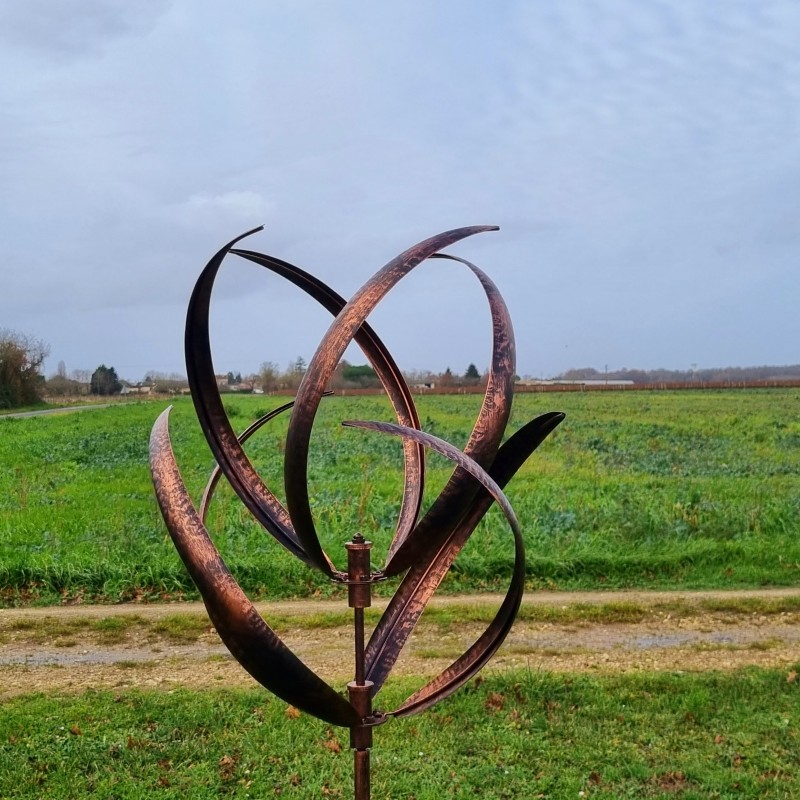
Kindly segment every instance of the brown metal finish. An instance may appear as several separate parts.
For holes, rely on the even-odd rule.
[[[398,423],[418,429],[420,425],[412,394],[400,370],[386,347],[366,321],[355,334],[354,340],[364,353],[377,375],[392,404]],[[232,249],[232,253],[262,266],[291,282],[303,290],[335,316],[345,307],[346,300],[317,278],[297,267],[273,257],[251,251]],[[424,480],[423,448],[408,439],[403,442],[405,471],[403,495],[394,540],[403,541],[416,523],[421,504]]]
[[[471,235],[497,228],[481,226],[450,231],[423,241],[389,262],[347,301],[311,274],[271,256],[235,248],[242,235],[221,249],[202,270],[189,302],[185,339],[188,377],[199,422],[219,466],[213,471],[197,512],[181,479],[168,436],[168,409],[155,423],[151,437],[151,468],[158,501],[173,541],[202,596],[215,627],[234,656],[257,681],[289,703],[332,724],[349,727],[353,751],[355,800],[369,799],[371,730],[391,716],[402,717],[420,712],[454,692],[489,660],[507,635],[520,604],[525,584],[524,547],[519,525],[503,489],[523,463],[564,418],[564,414],[548,413],[528,423],[500,446],[509,418],[515,373],[515,346],[509,312],[495,284],[475,265],[439,250]],[[463,264],[477,277],[488,300],[493,336],[491,367],[482,405],[464,451],[422,431],[411,392],[389,352],[365,320],[377,304],[410,271],[427,258],[446,258]],[[347,571],[338,570],[320,545],[310,508],[307,480],[309,446],[314,417],[335,368],[351,340],[360,346],[381,380],[398,423],[349,421],[342,424],[397,436],[403,443],[405,480],[396,529],[382,569],[372,569],[372,544],[357,533],[346,543]],[[237,437],[228,420],[214,376],[209,334],[209,305],[215,278],[228,252],[248,260],[295,284],[336,317],[310,362],[294,400],[263,416]],[[278,542],[303,561],[346,587],[354,618],[354,680],[347,685],[347,700],[301,662],[257,613],[225,565],[204,524],[214,489],[223,473],[249,511]],[[492,622],[465,653],[391,712],[373,710],[373,703],[427,604],[482,518],[494,502],[502,508],[514,536],[514,568],[508,591]],[[287,503],[285,508],[257,474],[242,447],[265,423],[294,405],[285,446],[284,477]],[[450,458],[457,465],[448,483],[419,521],[424,475],[424,447]],[[405,572],[398,590],[366,643],[363,611],[371,605],[372,583]]]
[[[285,509],[272,492],[265,486],[242,450],[224,409],[215,378],[211,353],[209,322],[210,298],[216,276],[226,254],[241,239],[262,228],[258,228],[237,237],[216,253],[199,276],[190,299],[187,314],[185,337],[185,346],[187,373],[199,422],[212,452],[235,492],[257,520],[287,549],[306,563],[318,567],[328,574],[333,574],[333,566],[321,555],[317,558],[310,556],[300,543]]]
[[[404,578],[371,636],[366,651],[367,677],[373,681],[377,692],[385,681],[429,600],[433,595],[465,543],[492,503],[492,496],[482,489],[470,508],[462,517],[457,528],[430,561],[421,561],[413,565]],[[564,414],[552,412],[534,419],[513,435],[501,448],[489,474],[501,489],[505,486],[524,462],[564,418]],[[494,650],[502,641],[507,620],[496,617],[490,628],[498,640]]]
[[[157,498],[175,546],[203,598],[210,617],[223,641],[234,656],[253,677],[273,693],[295,706],[336,725],[350,726],[360,721],[352,706],[296,657],[258,614],[233,577],[212,542],[195,509],[181,479],[168,437],[168,408],[155,423],[150,439],[150,462]]]
[[[354,752],[354,795],[357,800],[368,800],[370,793],[370,749],[373,743],[372,725],[362,724],[371,717],[373,684],[365,679],[365,656],[364,609],[371,605],[371,585],[370,552],[373,545],[357,532],[346,546],[348,561],[348,577],[349,606],[354,609],[354,640],[355,680],[348,684],[348,693],[351,704],[363,723],[350,728],[350,744]]]
[[[268,422],[282,413],[290,409],[294,404],[293,400],[274,409],[254,422],[241,434],[237,438],[239,445],[243,445],[249,438]],[[205,523],[209,505],[219,481],[222,476],[222,470],[218,464],[213,470],[205,488],[200,504],[199,515],[204,524]]]
[[[254,422],[236,438],[241,446],[268,422],[293,407],[295,401],[291,401],[274,409]],[[210,503],[216,488],[223,473],[219,465],[216,465],[213,470],[205,488],[201,501],[199,512],[201,520],[205,523]],[[327,391],[323,393],[323,397],[331,396],[333,392]]]
[[[431,258],[444,258],[466,265],[479,279],[488,299],[492,320],[493,340],[491,365],[483,402],[479,414],[463,452],[486,470],[497,453],[510,413],[516,369],[514,334],[507,307],[494,283],[477,267],[464,259],[435,253]],[[464,468],[456,470],[436,500],[410,536],[395,550],[390,549],[385,570],[387,576],[403,573],[414,563],[428,559],[452,530],[460,515],[478,491],[479,485],[471,479]]]
[[[307,468],[310,436],[320,397],[341,357],[368,315],[393,286],[420,263],[443,248],[469,236],[482,232],[496,230],[495,226],[479,226],[453,230],[430,238],[410,248],[391,261],[358,290],[338,315],[323,338],[311,360],[298,390],[295,407],[287,434],[284,474],[287,507],[299,540],[310,554],[319,546],[308,499]]]

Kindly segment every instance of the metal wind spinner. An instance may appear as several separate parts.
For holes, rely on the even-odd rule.
[[[170,445],[167,409],[154,424],[150,444],[151,469],[158,502],[176,548],[200,592],[214,626],[231,653],[258,682],[285,701],[329,723],[349,728],[354,757],[354,795],[357,800],[368,800],[370,791],[369,757],[373,728],[391,718],[416,715],[457,690],[487,663],[508,634],[522,598],[525,577],[524,546],[517,519],[502,489],[524,462],[565,417],[560,413],[547,413],[532,420],[501,444],[509,417],[515,377],[515,345],[508,310],[494,283],[473,263],[439,251],[473,234],[498,229],[479,225],[441,233],[410,248],[383,267],[347,301],[314,276],[272,256],[234,247],[252,230],[223,247],[207,264],[196,283],[188,308],[185,337],[187,373],[199,422],[218,464],[197,510],[182,480]],[[421,430],[412,394],[390,353],[365,320],[376,305],[412,268],[433,257],[461,263],[477,277],[488,299],[493,329],[492,361],[482,407],[463,451]],[[403,495],[395,533],[383,568],[374,571],[370,564],[371,543],[356,532],[347,544],[347,571],[339,571],[319,543],[308,498],[307,467],[312,425],[327,384],[351,340],[359,344],[389,396],[397,423],[349,421],[342,424],[402,438],[405,464]],[[237,438],[227,417],[214,376],[209,335],[209,307],[214,281],[228,253],[250,260],[290,281],[326,308],[335,317],[309,364],[294,400],[261,418]],[[349,606],[354,609],[355,674],[344,697],[296,657],[258,613],[230,573],[204,525],[208,503],[222,473],[254,517],[288,551],[335,582],[348,586]],[[373,703],[425,607],[465,543],[494,501],[501,507],[513,532],[515,557],[513,575],[506,596],[489,627],[456,661],[392,711],[377,710]],[[286,508],[264,484],[245,454],[241,444],[268,420],[292,407],[286,442],[284,464]],[[457,467],[439,496],[420,518],[426,447],[452,459]],[[364,609],[370,605],[373,582],[401,575],[400,585],[367,642],[364,633]]]

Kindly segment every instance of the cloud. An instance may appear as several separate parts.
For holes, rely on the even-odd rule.
[[[149,32],[157,21],[172,5],[171,0],[137,0],[136,4],[121,0],[59,0],[58,4],[43,0],[27,0],[23,3],[7,2],[0,5],[0,39],[16,49],[25,49],[50,58],[74,57],[89,54],[98,54],[111,40],[132,36],[140,36]]]
[[[205,226],[209,221],[224,224],[252,225],[254,220],[266,220],[275,209],[275,203],[267,199],[256,191],[230,191],[219,194],[203,193],[193,195],[176,207],[176,217],[185,223],[198,226]]]
[[[800,7],[785,0],[735,1],[710,8],[689,0],[539,4],[513,0],[490,9],[481,2],[389,5],[243,2],[231,8],[204,0],[0,4],[0,70],[14,78],[0,85],[0,225],[8,290],[0,293],[3,324],[42,335],[72,368],[113,360],[103,348],[113,339],[120,361],[170,371],[183,369],[179,344],[159,347],[143,328],[174,339],[195,277],[212,253],[236,235],[263,222],[267,229],[250,244],[307,268],[348,295],[393,255],[434,232],[467,224],[497,223],[502,231],[459,245],[456,251],[482,264],[507,296],[519,339],[520,371],[539,375],[581,365],[669,366],[668,359],[736,363],[745,307],[750,315],[746,352],[783,353],[800,332],[797,315],[785,315],[785,298],[800,289],[789,265],[796,262],[797,165],[800,161]],[[480,299],[464,276],[427,268],[376,319],[410,366],[465,368],[483,339]],[[239,351],[241,319],[265,314],[278,325],[254,335],[238,368],[245,372],[267,359],[282,364],[315,346],[305,330],[315,311],[296,291],[233,259],[219,277],[218,350],[232,360]],[[436,337],[429,323],[441,297],[453,337]],[[115,321],[114,337],[98,333],[98,319]],[[461,334],[458,308],[477,324]],[[779,308],[783,334],[775,335]]]

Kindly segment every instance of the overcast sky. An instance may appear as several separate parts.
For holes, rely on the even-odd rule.
[[[0,235],[3,247],[0,324],[49,342],[48,374],[63,360],[68,371],[112,364],[123,378],[140,379],[147,370],[184,372],[182,337],[185,308],[199,270],[223,243],[253,226],[267,225],[248,245],[306,267],[347,297],[397,252],[434,233],[463,225],[498,224],[500,232],[480,234],[450,249],[484,267],[505,295],[516,327],[519,374],[547,376],[575,366],[677,368],[800,363],[800,4],[793,1],[609,0],[381,3],[171,0],[0,0]],[[403,368],[464,371],[470,362],[487,367],[491,335],[488,309],[478,283],[467,270],[435,260],[416,269],[370,318]],[[300,292],[248,262],[231,257],[225,262],[211,310],[216,371],[254,371],[264,361],[308,360],[331,319]]]

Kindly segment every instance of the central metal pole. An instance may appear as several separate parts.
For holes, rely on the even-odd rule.
[[[354,726],[350,729],[350,743],[354,753],[354,800],[370,800],[370,749],[372,745],[372,725],[364,724],[372,713],[371,691],[373,683],[365,679],[364,609],[371,605],[371,584],[370,551],[373,543],[365,540],[358,532],[346,546],[348,557],[348,571],[349,607],[354,609],[355,680],[348,684],[349,699],[362,720],[362,724]]]

